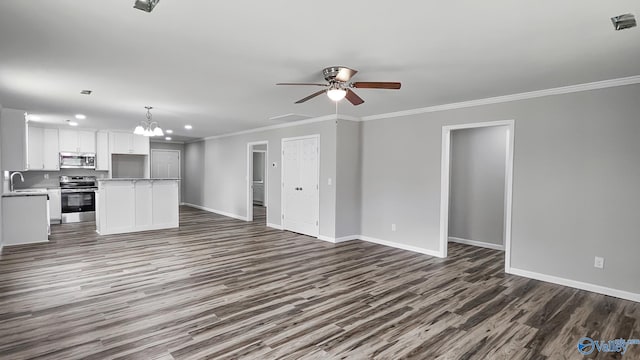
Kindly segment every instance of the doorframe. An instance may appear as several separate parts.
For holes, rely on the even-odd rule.
[[[269,144],[268,140],[251,142],[247,143],[247,161],[246,184],[247,199],[246,208],[246,221],[253,221],[253,187],[252,189],[253,181],[253,146],[258,145],[266,145],[265,155],[264,182],[265,199],[264,203],[266,208],[266,218],[268,219],[269,206],[268,201],[268,184],[269,172],[267,166],[268,162]]]
[[[151,175],[153,170],[153,166],[154,152],[159,152],[157,151],[166,152],[177,152],[179,161],[178,167],[179,177],[181,180],[182,172],[181,174],[182,161],[181,150],[173,149],[150,149],[150,158],[149,165],[150,177],[152,177]]]
[[[505,160],[504,227],[505,263],[505,272],[510,274],[511,268],[511,243],[512,213],[513,187],[514,136],[515,120],[500,120],[487,122],[473,123],[454,125],[447,125],[442,127],[442,141],[441,182],[440,236],[440,243],[439,256],[443,258],[447,258],[449,210],[450,173],[451,131],[464,129],[503,126],[507,126],[507,148]]]
[[[281,179],[280,177],[281,183],[280,189],[281,195],[280,212],[281,216],[280,217],[281,227],[283,230],[287,230],[284,226],[284,156],[284,145],[285,141],[309,139],[313,138],[317,140],[317,189],[316,194],[318,209],[318,233],[316,237],[319,238],[320,236],[320,232],[319,230],[321,221],[320,218],[320,192],[319,188],[320,184],[320,168],[321,154],[320,149],[321,145],[320,140],[320,134],[312,134],[314,135],[309,135],[294,137],[282,138],[281,141]]]

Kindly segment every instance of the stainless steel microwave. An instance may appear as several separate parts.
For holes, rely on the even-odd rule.
[[[91,169],[95,169],[95,153],[64,153],[60,152],[60,169],[70,168]]]

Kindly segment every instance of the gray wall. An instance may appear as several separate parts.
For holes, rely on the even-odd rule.
[[[336,193],[336,238],[361,234],[361,185],[361,123],[352,121],[339,120],[337,127],[337,146],[336,177],[335,181]]]
[[[186,162],[185,149],[185,145],[180,143],[158,142],[150,142],[150,150],[158,149],[159,150],[176,150],[180,151],[180,170],[181,178],[180,187],[181,189],[180,194],[180,198],[184,200],[184,195],[186,167],[185,162]]]
[[[640,151],[640,84],[518,101],[506,103],[363,122],[362,231],[364,235],[433,250],[438,250],[439,234],[441,131],[443,125],[515,119],[512,242],[511,265],[515,268],[632,292],[640,294],[640,282],[633,278],[640,273],[640,244],[638,240],[640,212],[640,162],[638,158]],[[596,255],[606,257],[605,270],[592,267]],[[398,224],[397,232],[389,231],[392,221]]]
[[[336,120],[329,120],[295,126],[212,139],[185,145],[186,175],[185,202],[244,217],[246,216],[247,191],[246,187],[247,165],[247,143],[265,140],[269,142],[269,164],[276,163],[277,167],[268,166],[268,206],[267,223],[281,225],[281,138],[320,134],[320,235],[335,237],[335,187],[327,184],[330,177],[335,182],[336,172]]]
[[[507,146],[507,127],[503,126],[453,130],[451,134],[450,175],[449,226],[449,236],[454,237],[494,244],[503,245],[504,216],[505,165]]]

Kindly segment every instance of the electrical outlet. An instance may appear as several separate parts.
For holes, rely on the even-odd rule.
[[[47,173],[44,174],[44,179],[47,180],[49,179],[49,174]]]
[[[596,256],[595,258],[594,265],[595,268],[603,269],[604,267],[604,259],[605,258]]]
[[[332,178],[328,178],[328,186],[331,186],[332,184]]]
[[[396,230],[396,224],[391,224],[391,230],[395,232]]]

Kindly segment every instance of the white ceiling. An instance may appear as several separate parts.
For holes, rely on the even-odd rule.
[[[155,106],[154,117],[165,128],[175,128],[177,136],[204,137],[282,123],[268,118],[291,113],[318,116],[336,113],[335,105],[325,95],[298,106],[293,102],[317,90],[313,87],[275,87],[276,82],[322,81],[321,68],[341,64],[359,70],[355,81],[400,81],[403,85],[400,91],[359,89],[357,93],[367,101],[357,108],[343,101],[337,109],[342,115],[363,116],[622,77],[640,75],[640,28],[614,32],[610,17],[630,12],[640,17],[640,1],[571,0],[415,1],[328,0],[320,1],[282,0],[260,1],[162,0],[151,14],[132,8],[134,0],[85,1],[71,0],[40,1],[4,0],[0,2],[0,105],[22,109],[42,116],[42,122],[62,122],[78,112],[89,116],[80,122],[82,127],[132,129],[144,116],[144,105]],[[93,89],[92,96],[79,95],[81,89]],[[181,127],[188,123],[195,127],[189,132]]]

